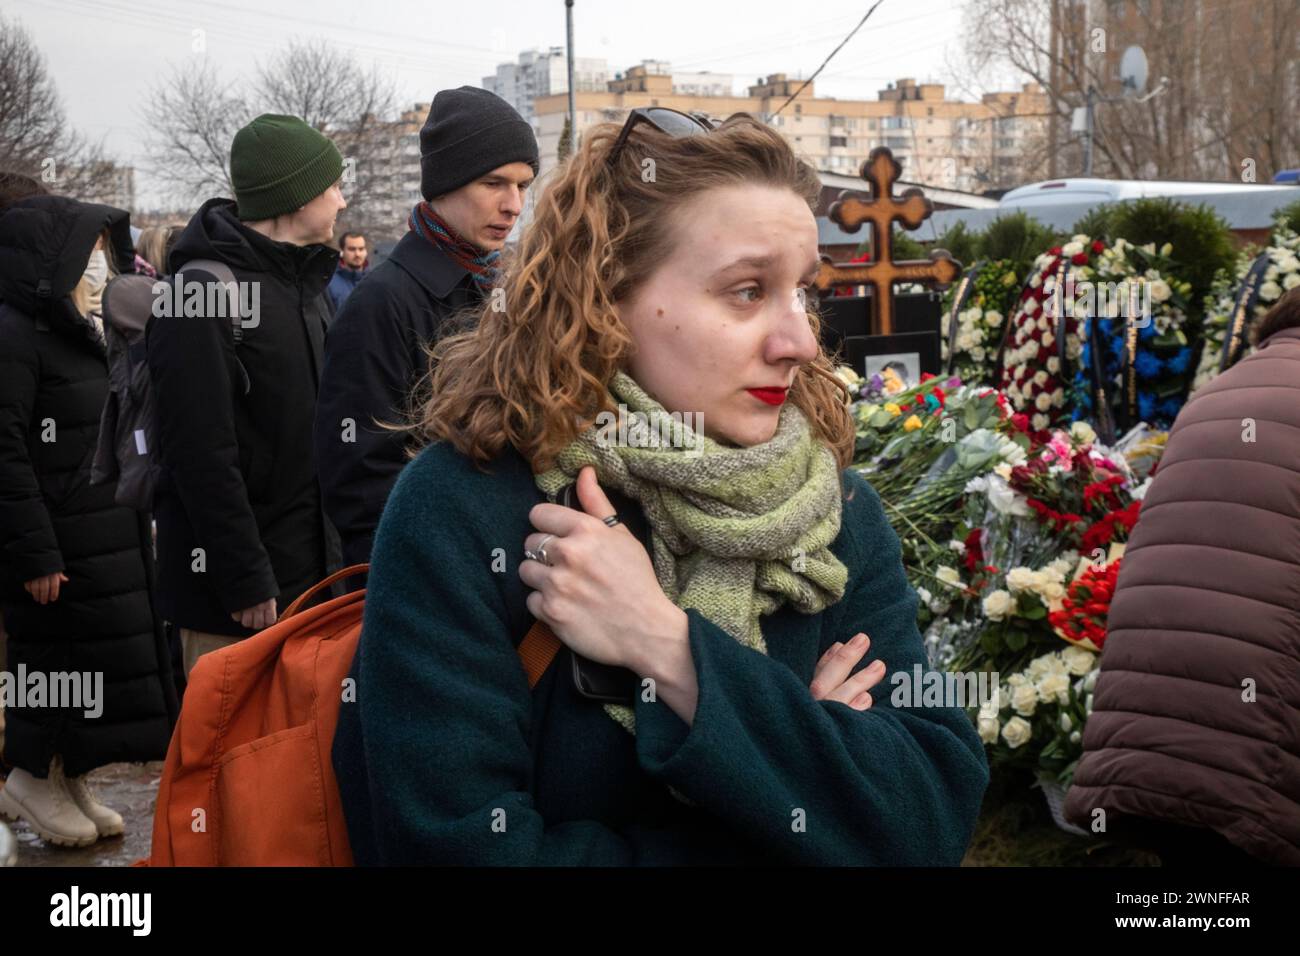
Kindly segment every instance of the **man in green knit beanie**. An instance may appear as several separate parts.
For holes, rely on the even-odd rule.
[[[326,328],[333,315],[326,289],[339,257],[331,239],[336,217],[346,205],[339,187],[344,166],[340,152],[328,138],[297,117],[264,113],[236,132],[229,157],[234,199],[211,199],[200,208],[179,238],[169,260],[172,302],[185,298],[183,315],[169,308],[149,322],[147,351],[157,413],[156,459],[161,467],[156,498],[159,601],[163,616],[179,629],[187,673],[200,656],[270,626],[283,608],[336,564],[337,538],[323,516],[312,453],[312,423]],[[221,292],[233,278],[238,294],[238,316],[232,321],[230,299]],[[208,290],[196,317],[189,292],[195,282]]]

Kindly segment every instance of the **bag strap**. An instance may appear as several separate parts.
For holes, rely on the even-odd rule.
[[[541,620],[536,619],[518,647],[517,652],[527,674],[530,690],[534,688],[554,659],[562,645],[550,627]],[[327,589],[338,580],[369,572],[369,564],[363,563],[347,567],[333,573],[304,592],[290,604],[278,618],[277,623],[295,615],[316,595]]]
[[[236,346],[242,343],[243,334],[242,317],[240,311],[240,297],[236,277],[228,265],[219,261],[206,259],[188,261],[179,272],[183,273],[186,268],[201,270],[210,274],[225,286],[228,296],[228,315],[232,322],[232,329]]]

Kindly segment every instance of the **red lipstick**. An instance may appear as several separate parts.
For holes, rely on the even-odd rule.
[[[788,389],[784,388],[752,388],[746,390],[752,395],[766,404],[776,406],[784,403]]]

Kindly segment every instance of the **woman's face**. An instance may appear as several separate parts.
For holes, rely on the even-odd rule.
[[[717,442],[743,448],[770,440],[775,434],[781,409],[799,367],[815,359],[819,347],[806,315],[805,295],[818,270],[817,227],[808,205],[791,191],[765,186],[740,186],[711,189],[677,212],[670,254],[629,300],[618,304],[620,316],[636,344],[627,371],[667,411],[701,415],[704,433]]]

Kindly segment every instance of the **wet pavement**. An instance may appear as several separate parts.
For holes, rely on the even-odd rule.
[[[163,764],[157,761],[148,763],[119,763],[106,766],[90,773],[86,778],[98,799],[122,815],[127,829],[124,836],[102,840],[85,848],[62,848],[44,842],[23,822],[5,821],[13,832],[18,846],[17,866],[77,866],[126,866],[149,855],[155,800]]]

